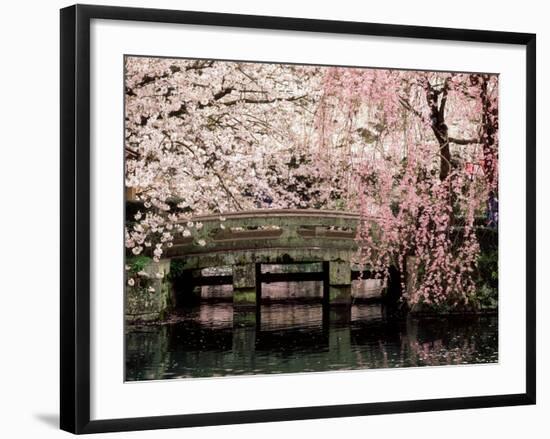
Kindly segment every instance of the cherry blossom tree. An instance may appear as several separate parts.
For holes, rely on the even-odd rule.
[[[359,115],[363,106],[371,115],[359,117],[357,122],[363,124],[362,131],[368,133],[372,145],[370,157],[362,162],[357,178],[362,219],[359,235],[362,262],[387,279],[390,265],[397,266],[403,275],[409,273],[409,287],[403,296],[410,306],[435,305],[467,306],[477,290],[472,274],[476,266],[479,247],[475,232],[475,217],[483,208],[489,190],[496,190],[498,114],[496,76],[381,70],[333,69],[327,82],[328,93],[335,98],[342,96],[346,111]],[[484,175],[479,179],[469,179],[464,167],[471,161],[483,164]]]
[[[497,75],[310,66],[138,57],[126,57],[126,183],[142,206],[126,227],[126,246],[134,255],[147,254],[158,260],[177,235],[191,237],[201,225],[191,220],[195,214],[223,212],[261,208],[308,208],[359,211],[362,218],[358,233],[359,261],[375,270],[381,278],[387,277],[390,265],[397,266],[403,274],[410,273],[412,286],[404,297],[408,305],[466,305],[476,290],[473,278],[479,247],[475,232],[475,218],[483,213],[489,190],[498,191],[498,79]]]
[[[163,248],[170,245],[176,232],[190,237],[193,229],[176,223],[197,214],[251,209],[261,207],[303,207],[310,197],[307,179],[313,178],[306,169],[311,160],[301,152],[311,130],[311,104],[315,97],[311,92],[311,84],[318,80],[314,70],[284,65],[127,57],[126,65],[126,185],[135,191],[137,199],[143,202],[145,211],[136,213],[136,223],[126,232],[126,245],[137,255],[155,244],[154,257],[160,257]]]

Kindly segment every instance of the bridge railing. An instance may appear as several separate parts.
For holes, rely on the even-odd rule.
[[[291,247],[296,248],[313,247],[347,248],[354,247],[357,226],[360,219],[359,214],[349,213],[338,211],[326,211],[303,209],[263,209],[216,215],[205,215],[192,218],[192,223],[199,223],[203,226],[198,230],[193,229],[193,236],[189,237],[179,236],[174,239],[173,246],[169,251],[169,255],[173,257],[221,251],[239,250],[278,247]],[[181,223],[184,227],[187,223]]]

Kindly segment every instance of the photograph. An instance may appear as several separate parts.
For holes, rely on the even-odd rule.
[[[125,54],[123,61],[124,139],[116,147],[124,157],[124,264],[124,347],[124,381],[140,381],[423,367],[456,367],[499,362],[499,73],[489,72],[410,70],[386,67],[299,64]]]

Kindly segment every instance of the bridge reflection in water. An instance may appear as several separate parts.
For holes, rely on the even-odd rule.
[[[257,310],[234,312],[232,303],[203,303],[199,306],[183,310],[175,323],[165,325],[135,326],[126,329],[126,379],[130,381],[139,380],[257,374],[288,373],[455,364],[498,362],[497,316],[467,316],[423,319],[417,318],[395,320],[387,316],[383,304],[360,304],[349,307],[328,307],[318,303],[260,305]]]

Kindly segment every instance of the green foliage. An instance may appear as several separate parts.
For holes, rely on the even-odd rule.
[[[498,304],[498,250],[496,246],[487,246],[481,252],[478,258],[478,263],[476,281],[478,287],[474,296],[470,298],[473,305],[478,309],[492,309],[497,308]]]
[[[152,258],[149,257],[144,255],[137,255],[139,256],[135,256],[127,258],[126,263],[130,268],[130,272],[136,273],[143,270],[147,265],[151,263],[152,259]]]
[[[495,249],[489,249],[491,250],[482,251],[478,258],[478,281],[483,284],[485,284],[489,287],[494,289],[498,289],[498,251]]]
[[[184,269],[185,265],[183,260],[179,259],[171,259],[170,264],[170,271],[168,275],[170,281],[178,278],[179,277],[183,274],[185,270]]]
[[[490,287],[486,284],[484,284],[479,288],[477,290],[475,296],[470,299],[475,308],[479,310],[490,309],[496,309],[498,306],[498,290]]]

